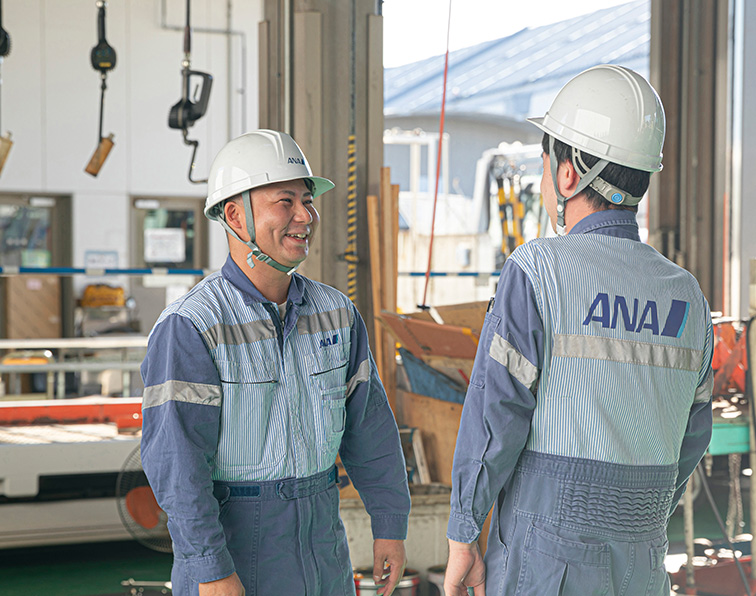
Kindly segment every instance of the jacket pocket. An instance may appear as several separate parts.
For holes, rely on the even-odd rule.
[[[481,337],[479,343],[479,350],[475,359],[470,381],[470,385],[480,388],[485,386],[486,369],[488,365],[488,354],[494,335],[498,329],[501,321],[500,317],[488,311],[485,316],[484,324],[481,333]],[[485,351],[481,350],[483,347]]]
[[[278,394],[279,379],[275,367],[264,361],[237,362],[220,360],[216,362],[223,389],[223,399],[221,411],[221,426],[216,464],[222,469],[260,471],[273,467],[284,458],[288,439],[286,403]]]
[[[313,440],[320,448],[328,451],[338,449],[346,424],[346,403],[347,375],[349,362],[342,345],[335,345],[318,350],[311,355],[310,365],[310,381],[314,391],[312,397],[312,404],[314,411],[315,431]]]

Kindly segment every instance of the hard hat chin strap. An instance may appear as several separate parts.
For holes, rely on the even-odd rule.
[[[218,221],[228,233],[251,249],[246,258],[246,262],[252,270],[255,266],[253,258],[272,267],[277,270],[290,275],[296,270],[298,266],[290,267],[277,262],[270,256],[262,252],[255,242],[256,237],[254,220],[252,212],[250,194],[249,190],[242,191],[242,201],[244,206],[247,225],[247,230],[250,240],[246,241],[242,240],[239,236],[228,224],[222,214],[218,217]]]
[[[642,196],[636,197],[611,184],[599,176],[598,176],[588,185],[612,204],[618,205],[635,206],[642,200]],[[584,161],[580,150],[572,146],[572,162],[576,170],[581,177],[585,175],[590,169]]]
[[[549,157],[552,180],[557,199],[557,224],[556,228],[557,234],[561,236],[566,234],[565,213],[565,207],[566,201],[574,197],[580,193],[594,181],[608,164],[607,160],[601,159],[591,168],[584,173],[576,165],[576,171],[580,176],[580,180],[575,190],[569,197],[565,197],[559,191],[557,178],[558,162],[554,153],[554,135],[549,135]],[[573,153],[573,164],[575,163]]]

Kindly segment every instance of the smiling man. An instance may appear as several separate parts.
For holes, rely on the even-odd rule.
[[[377,594],[390,595],[402,575],[406,559],[404,547],[410,504],[405,465],[396,424],[370,352],[365,324],[351,301],[337,290],[294,273],[306,258],[320,219],[313,200],[335,186],[328,179],[313,176],[303,152],[288,134],[260,129],[230,141],[217,155],[210,170],[205,215],[221,224],[228,233],[229,256],[221,271],[209,276],[163,312],[152,331],[142,371],[144,382],[142,462],[157,499],[168,517],[174,552],[172,593],[183,596],[246,596],[275,594],[325,596],[354,595],[355,589],[345,532],[340,518],[336,455],[340,456],[370,515],[374,542],[374,576],[383,586]]]

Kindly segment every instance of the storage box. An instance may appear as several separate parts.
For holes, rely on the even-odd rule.
[[[2,278],[0,282],[0,291],[1,319],[0,332],[4,339],[40,339],[61,337],[62,330],[61,303],[61,286],[59,277],[51,275],[19,275]]]

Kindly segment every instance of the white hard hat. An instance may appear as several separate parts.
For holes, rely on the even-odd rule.
[[[662,150],[665,134],[665,116],[663,106],[657,93],[645,79],[630,69],[614,65],[598,65],[578,74],[561,89],[544,117],[527,119],[546,133],[571,146],[608,161],[639,170],[652,172],[661,171]]]
[[[288,134],[272,130],[260,129],[240,136],[232,140],[221,149],[213,161],[208,178],[208,193],[204,213],[209,219],[218,219],[219,210],[212,208],[226,200],[248,190],[273,183],[299,179],[309,179],[312,184],[312,195],[315,197],[333,188],[334,184],[330,180],[313,175],[306,158],[299,146]]]

